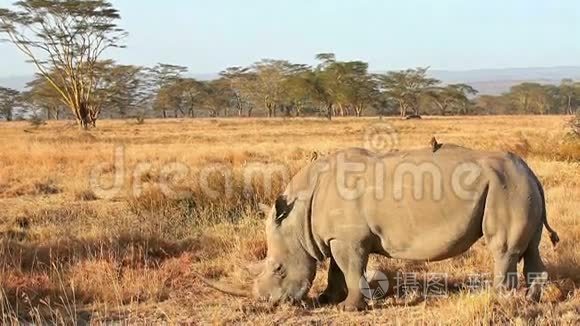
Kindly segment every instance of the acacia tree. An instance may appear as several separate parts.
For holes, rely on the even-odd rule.
[[[507,95],[510,99],[516,111],[526,114],[535,113],[543,114],[551,112],[555,107],[559,106],[558,100],[558,87],[551,85],[544,85],[537,83],[525,82],[511,87],[510,91]]]
[[[292,66],[288,61],[282,60],[263,59],[252,66],[252,72],[254,72],[256,76],[255,81],[257,83],[255,89],[261,98],[264,106],[267,111],[268,118],[276,115],[276,111],[280,106],[285,96],[284,92],[286,91],[284,84],[290,73]]]
[[[410,110],[415,115],[419,115],[419,99],[427,90],[441,82],[436,79],[427,77],[427,72],[428,68],[417,68],[415,69],[409,69],[401,71],[394,71],[381,75],[377,76],[380,86],[386,95],[390,97],[398,103],[401,117],[407,116]]]
[[[192,78],[186,78],[181,80],[177,83],[179,90],[179,97],[180,101],[179,105],[181,112],[186,112],[185,114],[193,119],[195,116],[195,110],[196,106],[202,104],[203,92],[203,83],[200,82]]]
[[[336,63],[340,68],[341,72],[339,76],[340,80],[338,84],[339,89],[336,96],[341,99],[340,104],[340,115],[352,113],[358,117],[362,116],[363,111],[374,102],[376,102],[378,93],[375,81],[368,73],[368,64],[361,61],[344,62]],[[341,105],[346,105],[346,109]]]
[[[580,83],[575,82],[571,79],[563,79],[559,86],[559,96],[561,100],[561,104],[564,109],[564,114],[574,114],[575,109],[580,101]]]
[[[321,62],[315,69],[307,73],[305,78],[311,100],[319,105],[319,110],[325,115],[328,120],[332,120],[333,109],[337,101],[337,96],[339,85],[340,76],[337,70],[336,63],[336,59],[334,53],[319,53],[314,57]]]
[[[8,121],[13,121],[14,110],[18,104],[19,100],[20,92],[16,90],[8,88],[2,87],[0,85],[0,116],[2,116]]]
[[[532,101],[532,94],[534,91],[534,89],[540,87],[540,84],[534,83],[525,82],[511,87],[508,95],[511,99],[514,106],[520,113],[529,113]]]
[[[98,115],[94,111],[94,92],[97,85],[96,66],[104,51],[110,48],[121,47],[120,42],[127,34],[115,24],[120,18],[119,12],[107,0],[24,0],[14,3],[14,9],[0,9],[0,33],[7,35],[7,40],[13,44],[33,62],[39,71],[59,93],[61,101],[72,111],[79,125],[85,129],[95,125]]]
[[[62,101],[60,95],[44,76],[37,74],[34,80],[27,83],[26,87],[27,89],[22,96],[30,106],[36,107],[45,111],[47,120],[54,119],[59,120],[66,108]]]
[[[307,103],[310,102],[310,94],[307,80],[310,69],[309,65],[299,64],[295,64],[291,66],[291,70],[284,83],[285,92],[284,93],[283,105],[286,115],[290,116],[293,110],[296,116],[301,116],[304,108]]]
[[[182,75],[188,71],[187,67],[169,64],[160,63],[148,70],[149,80],[149,85],[154,98],[153,105],[153,109],[157,111],[161,111],[163,119],[167,117],[167,111],[171,109],[176,109],[174,100],[171,99],[170,88],[177,82],[182,79]]]
[[[444,87],[436,87],[431,89],[426,92],[426,96],[436,105],[439,110],[439,114],[444,115],[450,113],[450,110],[455,109],[456,114],[467,114],[470,103],[469,96],[477,95],[477,90],[466,84],[451,84]]]
[[[244,113],[244,109],[247,108],[247,113],[250,117],[253,106],[251,99],[253,95],[258,92],[252,86],[256,84],[257,79],[255,74],[251,72],[249,67],[241,67],[235,66],[233,67],[229,67],[220,73],[220,75],[229,89],[232,96],[232,103],[236,110],[239,117],[242,117]]]
[[[220,79],[215,80],[202,82],[203,88],[203,92],[200,99],[202,107],[209,111],[209,117],[218,117],[220,108],[224,108],[224,116],[228,115],[227,109],[230,103],[231,95],[229,90],[225,82]]]
[[[93,87],[89,109],[89,119],[94,123],[99,117],[103,107],[112,105],[110,101],[115,91],[112,76],[115,65],[112,60],[97,61],[94,66],[93,79],[94,86]]]
[[[319,71],[312,71],[308,72],[305,79],[308,89],[309,96],[312,100],[312,101],[318,105],[320,111],[326,116],[328,120],[332,120],[332,112],[333,106],[335,102],[332,90],[331,88],[327,87],[330,78],[327,73],[317,70]]]
[[[536,113],[543,114],[548,114],[552,112],[556,108],[559,106],[558,91],[558,87],[553,85],[539,85],[541,86],[534,89],[532,95],[532,102]]]
[[[318,72],[324,76],[326,86],[333,99],[334,104],[331,110],[333,115],[337,115],[344,116],[349,104],[349,100],[348,96],[351,91],[353,85],[349,85],[355,75],[353,67],[350,62],[340,62],[336,60],[333,54],[320,54],[316,57],[323,61],[322,65],[324,70]]]
[[[181,78],[167,84],[161,88],[156,97],[156,105],[165,109],[172,108],[174,112],[174,117],[177,118],[180,114],[183,116],[195,117],[195,108],[202,103],[203,92],[205,91],[203,83],[191,78]]]
[[[111,112],[114,112],[121,117],[127,117],[132,112],[143,106],[148,99],[148,94],[146,90],[146,81],[142,67],[130,65],[114,65],[105,66],[102,72],[103,76],[100,89],[103,97],[102,106],[106,106]]]

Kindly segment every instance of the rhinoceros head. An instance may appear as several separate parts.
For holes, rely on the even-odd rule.
[[[267,256],[264,260],[249,267],[248,271],[255,277],[252,291],[236,290],[231,287],[218,284],[206,279],[200,275],[197,276],[206,284],[220,291],[237,296],[251,296],[261,300],[266,300],[273,304],[285,301],[295,302],[302,300],[309,290],[316,273],[316,260],[308,254],[301,244],[304,230],[299,214],[304,214],[303,203],[295,200],[289,201],[286,196],[280,196],[266,215],[266,231],[268,251]]]
[[[316,263],[314,258],[307,254],[300,242],[304,230],[302,226],[300,216],[292,216],[298,214],[303,214],[305,210],[300,206],[304,204],[295,200],[290,202],[286,196],[280,196],[268,214],[266,221],[266,229],[268,252],[266,259],[250,269],[255,275],[253,295],[259,299],[265,299],[275,304],[281,301],[301,301],[309,290],[316,273]]]

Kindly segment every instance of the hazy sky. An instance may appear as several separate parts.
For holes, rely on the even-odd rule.
[[[159,62],[187,65],[193,73],[215,73],[228,66],[249,64],[262,58],[278,58],[303,63],[314,63],[313,54],[321,52],[335,52],[340,60],[361,59],[369,62],[372,70],[397,69],[428,65],[435,69],[464,69],[545,66],[580,65],[580,0],[492,0],[478,1],[456,0],[402,0],[398,1],[378,0],[204,0],[112,0],[113,4],[120,10],[122,17],[121,24],[130,34],[126,42],[128,48],[108,54],[120,62],[142,65],[152,65]],[[0,44],[0,76],[29,74],[33,69],[10,44]],[[0,0],[0,7],[8,7],[13,0]]]

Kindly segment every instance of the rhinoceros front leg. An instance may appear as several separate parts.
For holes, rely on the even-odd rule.
[[[360,243],[349,243],[338,240],[332,240],[330,244],[332,255],[334,258],[339,269],[343,272],[348,293],[346,299],[339,304],[339,308],[349,311],[363,310],[367,307],[360,287],[360,282],[364,275],[369,254]]]
[[[347,289],[345,280],[345,276],[338,266],[334,258],[335,257],[330,257],[330,263],[328,273],[328,284],[326,288],[323,292],[319,297],[318,300],[320,304],[331,304],[338,303],[342,301],[346,298],[347,294]]]
[[[517,269],[518,255],[507,253],[496,253],[494,259],[494,287],[498,290],[511,290],[517,288],[517,284],[518,280],[517,275]]]

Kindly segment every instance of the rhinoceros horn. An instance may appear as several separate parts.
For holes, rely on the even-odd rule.
[[[251,297],[251,295],[250,291],[241,289],[237,289],[230,287],[232,286],[217,283],[206,278],[199,274],[200,273],[193,272],[194,275],[198,278],[204,283],[210,287],[219,291],[233,296],[242,297]]]
[[[242,268],[246,271],[251,275],[251,277],[255,278],[259,276],[261,274],[265,267],[265,260],[261,260],[263,261],[256,262],[248,265],[248,266]]]

